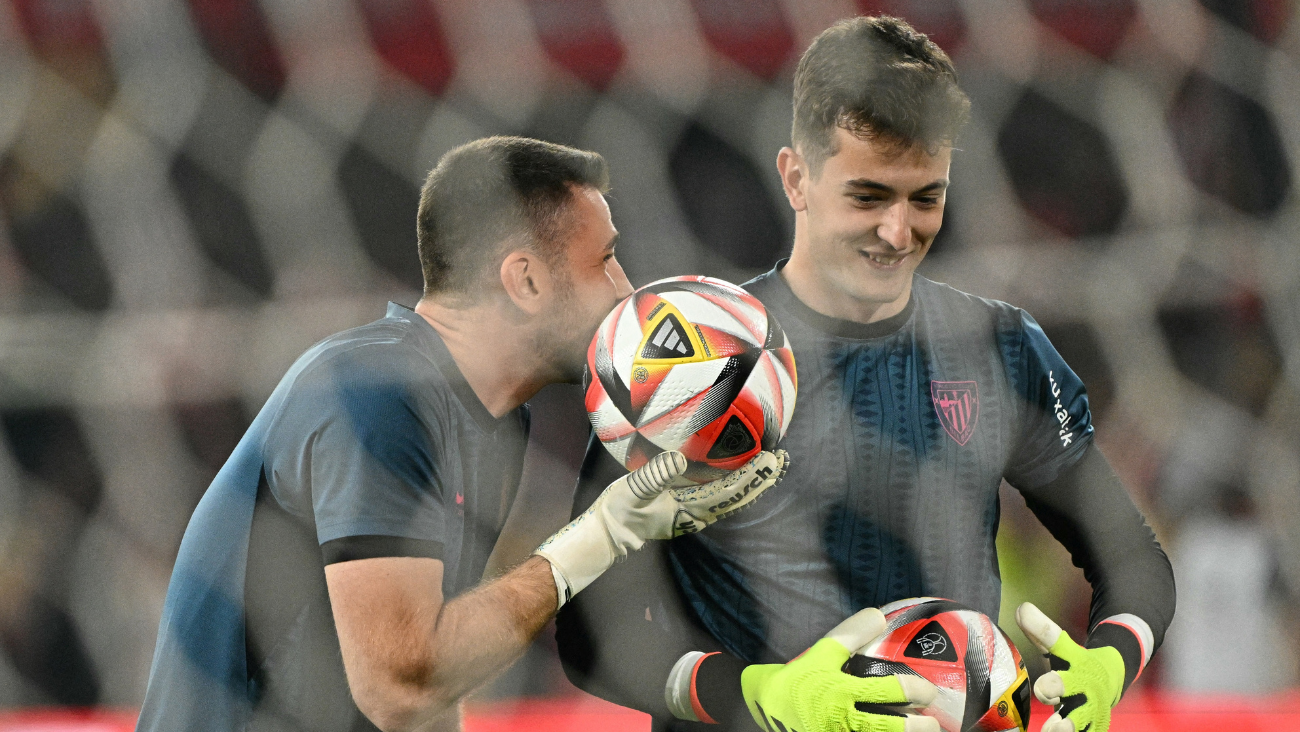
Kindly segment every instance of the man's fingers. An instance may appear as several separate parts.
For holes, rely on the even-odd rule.
[[[892,675],[866,678],[849,677],[844,680],[851,685],[849,689],[853,699],[866,703],[898,707],[921,708],[928,706],[936,699],[937,691],[933,684],[923,678],[907,675]]]
[[[1059,714],[1053,713],[1044,723],[1041,732],[1075,732],[1075,727],[1073,721],[1069,719],[1063,719]]]
[[[1039,701],[1050,706],[1058,705],[1064,693],[1064,682],[1058,672],[1050,671],[1040,676],[1034,685],[1034,692]]]
[[[904,675],[896,676],[910,705],[917,708],[927,707],[935,701],[937,694],[937,688],[929,681],[919,677]]]
[[[789,464],[788,454],[781,450],[760,452],[744,465],[723,478],[700,485],[674,489],[671,494],[678,504],[677,515],[674,521],[674,534],[679,535],[696,532],[751,505],[764,491],[780,482]]]
[[[782,449],[776,449],[772,451],[778,462],[778,471],[779,473],[777,483],[782,479],[789,468],[791,464],[791,459],[788,452]]]
[[[687,469],[687,458],[679,451],[666,451],[654,456],[644,465],[631,473],[628,478],[628,485],[634,495],[643,500],[652,499],[673,483]]]
[[[866,712],[855,709],[849,713],[847,721],[850,729],[856,732],[892,732],[900,729],[904,732],[942,732],[941,727],[937,719],[923,715],[907,714],[900,716],[893,713],[878,713]]]
[[[1016,612],[1017,623],[1030,641],[1038,647],[1041,652],[1048,653],[1055,644],[1062,632],[1060,626],[1049,618],[1031,603],[1027,602],[1020,605]]]
[[[861,648],[884,632],[887,626],[887,622],[883,613],[878,608],[866,608],[849,617],[826,634],[824,638],[837,641],[850,653],[854,652]]]
[[[908,697],[895,676],[863,678],[851,677],[844,679],[847,690],[855,702],[894,707],[899,707],[908,704]]]

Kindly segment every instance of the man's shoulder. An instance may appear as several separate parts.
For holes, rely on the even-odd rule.
[[[918,298],[918,304],[927,305],[940,305],[998,314],[1017,314],[1022,311],[1015,306],[1003,301],[976,295],[956,288],[946,283],[938,282],[920,275],[914,275],[913,292]]]
[[[309,426],[327,421],[343,411],[355,418],[361,415],[381,415],[407,411],[425,415],[424,420],[442,421],[451,399],[438,396],[452,390],[447,378],[432,358],[426,334],[418,332],[415,324],[400,318],[387,317],[331,335],[316,344],[302,354],[285,375],[268,405],[275,410],[277,423],[287,422]]]
[[[956,288],[948,284],[934,281],[919,275],[915,275],[912,290],[920,316],[932,322],[945,322],[951,327],[961,330],[974,328],[979,330],[992,329],[1000,333],[1020,330],[1027,315],[1022,309],[1003,301],[976,295]]]
[[[445,382],[413,322],[400,318],[386,317],[381,319],[331,335],[311,347],[296,362],[289,372],[305,380],[320,378],[369,381],[418,379],[424,381]]]
[[[780,264],[775,268],[742,283],[741,287],[756,297],[761,301],[777,292],[779,288],[779,272]]]
[[[1018,316],[1022,312],[1019,308],[1003,301],[984,297],[963,291],[945,283],[935,281],[918,274],[913,277],[913,294],[918,300],[918,305],[934,307],[955,308],[976,312]],[[766,304],[769,299],[779,299],[786,289],[782,286],[778,267],[757,276],[745,282],[741,286]]]

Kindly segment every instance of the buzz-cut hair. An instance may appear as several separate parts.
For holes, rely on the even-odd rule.
[[[599,154],[525,137],[495,136],[469,142],[444,154],[423,184],[417,216],[417,242],[423,274],[425,295],[448,295],[471,300],[491,285],[504,255],[522,244],[550,263],[564,260],[566,233],[569,229],[575,188],[588,187],[607,193],[609,182],[607,163]]]
[[[825,160],[838,152],[833,135],[839,127],[862,139],[883,143],[900,152],[919,147],[932,154],[955,143],[959,133],[969,118],[970,101],[959,86],[956,72],[948,55],[932,41],[903,20],[888,16],[862,16],[837,22],[817,36],[800,59],[794,79],[792,140],[795,149],[806,159],[815,175]]]

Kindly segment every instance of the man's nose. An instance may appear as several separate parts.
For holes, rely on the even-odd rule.
[[[906,201],[893,204],[886,210],[884,219],[877,229],[878,237],[897,250],[906,249],[911,240],[911,231],[909,217],[908,205]]]
[[[615,286],[615,294],[620,301],[633,293],[634,289],[625,274],[620,264],[615,259],[610,261],[607,271]]]

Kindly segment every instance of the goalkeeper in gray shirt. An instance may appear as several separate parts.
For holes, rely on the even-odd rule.
[[[908,708],[924,694],[904,676],[859,680],[839,671],[848,654],[884,627],[881,605],[916,596],[942,596],[997,617],[1001,594],[996,548],[999,486],[1004,479],[1023,494],[1031,510],[1068,550],[1093,587],[1089,634],[1081,647],[1031,604],[1021,606],[1016,619],[1053,668],[1034,685],[1040,701],[1058,706],[1044,732],[1105,732],[1113,705],[1146,665],[1174,614],[1174,587],[1170,563],[1094,441],[1086,390],[1029,314],[1008,304],[976,297],[914,274],[941,225],[954,142],[969,109],[950,60],[935,44],[898,19],[862,17],[840,22],[816,38],[801,60],[795,76],[793,146],[782,149],[776,163],[797,224],[791,257],[745,285],[784,326],[797,360],[799,400],[783,444],[794,460],[785,480],[744,513],[709,532],[668,542],[657,556],[639,555],[607,574],[556,619],[560,651],[570,678],[587,691],[647,712],[672,727],[717,722],[730,729],[938,730],[937,722]],[[618,470],[599,444],[592,442],[574,507],[579,512]]]

